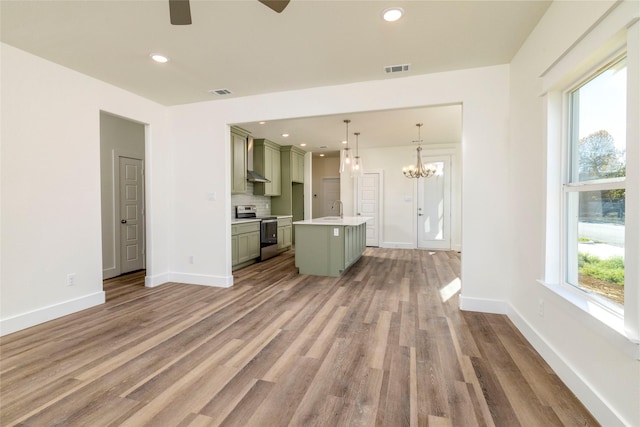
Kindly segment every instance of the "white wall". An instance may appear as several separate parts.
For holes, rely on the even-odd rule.
[[[411,163],[415,163],[416,145],[390,147],[361,149],[360,154],[366,170],[384,170],[383,192],[385,198],[382,202],[383,214],[384,219],[381,240],[381,247],[398,248],[416,248],[417,242],[417,225],[416,221],[417,203],[417,179],[407,179],[401,172],[403,167]],[[462,220],[461,209],[462,198],[461,171],[461,155],[460,144],[440,144],[436,145],[424,145],[422,153],[423,157],[443,155],[451,155],[452,160],[451,181],[451,244],[453,250],[461,250],[461,224]],[[352,178],[347,178],[341,187],[346,192],[342,199],[347,201],[345,211],[354,214]]]
[[[148,226],[148,271],[154,273],[168,269],[169,202],[165,195],[171,179],[165,124],[165,109],[157,104],[6,45],[0,46],[1,64],[1,108],[1,158],[2,210],[1,215],[2,255],[0,319],[1,334],[5,334],[103,302],[102,277],[100,187],[100,134],[99,123],[101,110],[150,124],[150,133],[147,137],[147,213],[150,219]],[[72,288],[66,284],[68,273],[76,273],[76,284]]]
[[[509,293],[509,314],[514,322],[602,424],[608,426],[625,425],[640,426],[640,363],[624,349],[625,345],[602,331],[604,327],[595,320],[537,282],[544,277],[546,162],[545,144],[547,136],[545,102],[540,75],[557,60],[599,20],[603,17],[613,2],[554,2],[514,59],[511,65],[509,171],[509,209],[511,224],[508,234],[512,237],[505,248],[502,266],[507,266]],[[544,317],[538,314],[538,301],[544,301]]]

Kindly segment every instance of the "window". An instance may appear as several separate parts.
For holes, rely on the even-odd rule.
[[[627,71],[626,58],[617,58],[568,94],[569,116],[569,128],[566,169],[564,187],[564,270],[566,283],[584,291],[590,297],[614,311],[622,314],[624,309],[625,209],[627,99]]]

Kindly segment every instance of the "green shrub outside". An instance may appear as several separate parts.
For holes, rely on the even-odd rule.
[[[578,266],[580,274],[618,285],[624,286],[624,259],[620,256],[616,256],[603,260],[596,256],[585,253],[578,253]]]

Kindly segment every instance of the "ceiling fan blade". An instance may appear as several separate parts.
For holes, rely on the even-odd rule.
[[[278,13],[281,13],[287,6],[289,2],[289,0],[259,0],[260,2],[268,7],[274,11]]]
[[[188,25],[192,24],[190,8],[189,0],[169,0],[170,21],[172,25]]]

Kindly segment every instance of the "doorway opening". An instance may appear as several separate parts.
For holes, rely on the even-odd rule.
[[[106,291],[115,285],[107,280],[135,272],[144,276],[146,265],[145,198],[145,176],[144,172],[146,128],[143,124],[106,113],[100,112],[100,153],[102,236],[103,287]]]

